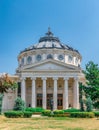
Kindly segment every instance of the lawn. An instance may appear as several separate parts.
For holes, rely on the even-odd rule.
[[[0,130],[99,130],[99,120],[95,119],[97,118],[85,119],[87,118],[81,119],[72,118],[60,117],[56,117],[58,118],[52,117],[41,117],[37,118],[39,117],[25,118],[7,118],[3,116],[0,116]]]

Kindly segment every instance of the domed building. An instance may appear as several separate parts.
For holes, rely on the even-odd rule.
[[[55,37],[49,28],[48,31],[45,35],[45,36],[40,38],[37,44],[33,44],[33,45],[27,48],[26,47],[23,51],[22,50],[18,56],[18,63],[19,65],[17,69],[17,75],[19,76],[21,83],[21,88],[20,92],[18,89],[18,95],[21,95],[22,99],[26,102],[27,108],[28,106],[35,107],[42,107],[45,109],[50,109],[50,100],[53,99],[53,109],[66,109],[70,107],[77,108],[79,108],[79,83],[82,77],[83,76],[82,71],[80,66],[82,57],[78,51],[67,45],[62,43],[61,42],[58,37]]]

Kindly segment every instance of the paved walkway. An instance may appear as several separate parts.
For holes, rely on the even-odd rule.
[[[41,117],[41,115],[32,115],[32,117]]]

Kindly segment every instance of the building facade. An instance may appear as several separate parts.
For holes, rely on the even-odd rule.
[[[40,38],[38,43],[31,46],[20,52],[18,56],[18,61],[19,65],[17,69],[17,74],[19,77],[21,84],[21,92],[20,92],[22,99],[26,102],[27,108],[28,106],[35,107],[42,107],[45,109],[50,109],[50,100],[53,99],[53,109],[68,109],[69,107],[78,108],[79,108],[79,81],[80,83],[83,77],[82,71],[80,66],[82,57],[81,56],[79,52],[71,47],[60,42],[59,38],[58,38],[54,36],[52,32],[48,28],[48,32],[44,35],[46,36]]]

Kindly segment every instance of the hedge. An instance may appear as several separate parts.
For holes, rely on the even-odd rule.
[[[30,118],[32,116],[32,112],[26,111],[23,112],[23,117],[28,118]]]
[[[93,118],[94,117],[94,113],[92,112],[72,112],[71,114],[70,112],[70,117],[77,118]]]
[[[66,112],[80,112],[80,109],[72,108],[68,109],[62,111]]]
[[[26,111],[28,112],[24,111],[25,112],[19,111],[6,111],[8,112],[4,112],[4,115],[9,118],[14,118],[23,117],[28,118],[32,116],[32,112],[30,112]]]
[[[52,112],[55,114],[64,114],[64,111],[62,110],[56,110]]]
[[[28,107],[24,110],[27,111],[29,111],[33,113],[37,112],[41,112],[45,109],[38,107],[34,108],[30,107]]]
[[[51,110],[43,110],[42,113],[43,116],[50,116],[51,114]]]
[[[96,117],[99,117],[99,111],[95,111],[93,112]]]
[[[23,112],[21,111],[6,111],[8,112],[4,112],[4,115],[9,118],[14,118],[23,117]]]

